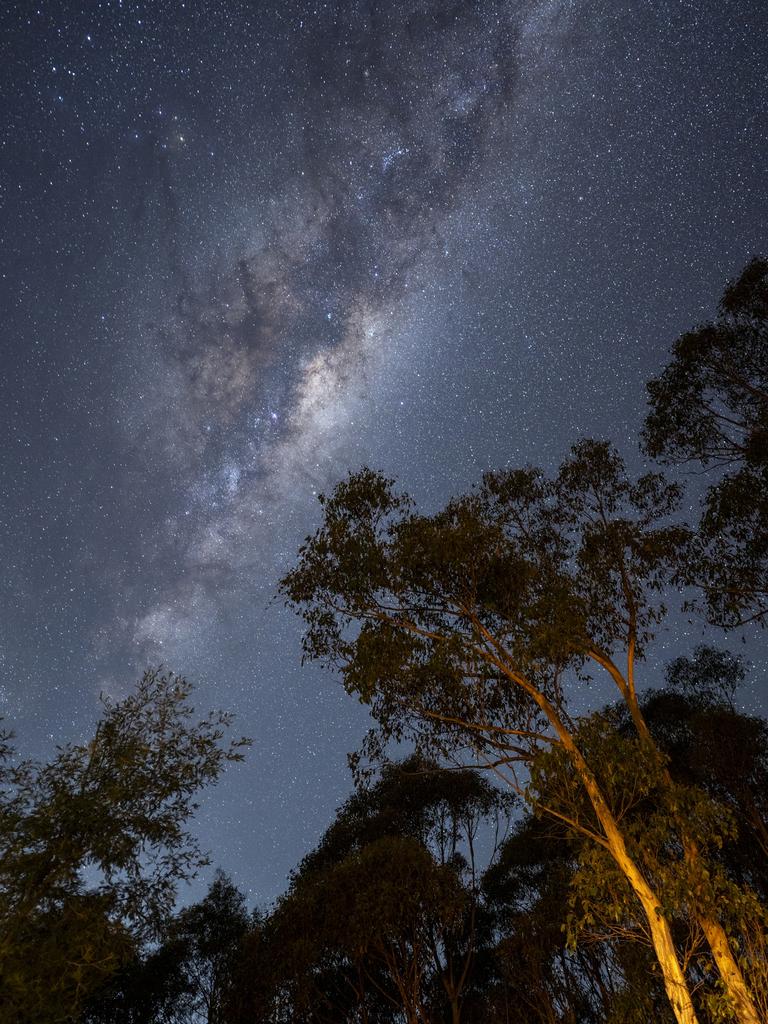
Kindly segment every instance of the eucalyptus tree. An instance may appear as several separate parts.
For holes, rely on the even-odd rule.
[[[347,689],[369,705],[377,725],[364,746],[366,756],[380,756],[389,741],[407,738],[423,750],[437,756],[463,755],[501,775],[516,791],[526,791],[517,769],[547,750],[559,751],[568,760],[592,808],[591,841],[606,852],[639,905],[675,1017],[680,1024],[696,1022],[694,1004],[661,893],[649,878],[594,765],[578,743],[578,718],[589,706],[590,683],[600,676],[608,681],[628,710],[635,732],[631,755],[666,780],[664,760],[645,722],[637,692],[637,666],[665,615],[664,593],[676,578],[691,534],[672,521],[682,491],[655,472],[630,481],[618,455],[608,444],[588,441],[578,444],[553,480],[533,468],[487,474],[480,485],[432,515],[420,515],[389,479],[368,469],[351,476],[322,501],[324,522],[301,548],[297,565],[281,580],[282,595],[305,619],[304,656],[337,668]],[[706,871],[692,834],[682,835],[683,858],[697,872],[701,895],[695,908],[734,1012],[741,1024],[759,1024],[753,1000],[706,883]],[[556,804],[539,803],[539,808],[561,820],[568,817]],[[568,821],[577,831],[586,831],[581,822]]]
[[[184,987],[188,993],[186,1013],[181,1019],[203,1021],[207,1024],[224,1024],[238,979],[237,967],[244,941],[249,932],[259,927],[259,917],[248,913],[243,894],[222,871],[217,871],[206,895],[201,901],[182,909],[173,921],[169,930],[169,945],[184,950],[180,965]]]
[[[663,1024],[673,1019],[658,973],[653,971],[653,954],[647,944],[627,940],[626,936],[598,934],[596,929],[582,931],[578,946],[566,942],[566,930],[574,896],[574,881],[585,840],[561,822],[529,814],[522,818],[504,843],[499,860],[488,869],[483,881],[484,899],[494,921],[493,974],[486,995],[486,1020],[509,1020],[509,1007],[515,1007],[515,1020],[527,1024],[644,1024],[649,1020]]]
[[[370,843],[387,836],[411,837],[429,850],[437,863],[452,865],[466,887],[477,888],[482,872],[493,859],[508,827],[513,806],[509,796],[473,771],[465,768],[448,770],[433,760],[414,754],[402,760],[383,764],[375,780],[368,778],[343,804],[315,849],[305,856],[292,877],[298,877],[335,863]],[[485,834],[481,853],[476,849],[481,829]]]
[[[707,492],[696,538],[687,561],[687,580],[704,591],[706,611],[714,622],[729,627],[751,621],[765,622],[768,615],[768,260],[756,258],[749,262],[737,280],[725,288],[716,319],[682,335],[674,344],[672,359],[660,375],[649,383],[650,410],[644,430],[645,447],[651,455],[676,464],[698,464],[716,475]]]
[[[748,714],[738,708],[737,691],[747,674],[747,667],[740,658],[727,651],[702,645],[696,648],[692,657],[676,658],[668,667],[663,689],[650,691],[644,696],[643,711],[655,740],[671,761],[676,779],[705,791],[732,814],[738,834],[738,842],[727,847],[729,870],[753,889],[768,908],[768,722],[764,717]]]
[[[265,928],[266,946],[284,969],[274,992],[283,994],[291,1019],[390,1021],[402,1016],[413,1024],[442,1021],[446,1013],[454,1024],[464,1020],[464,1004],[476,995],[474,964],[483,931],[480,885],[482,872],[506,830],[509,799],[471,770],[446,771],[416,755],[384,767],[379,777],[353,794],[345,803],[315,849],[305,857],[291,877],[291,884]],[[480,854],[477,849],[480,828],[487,832]],[[272,1000],[278,1017],[281,999]]]
[[[376,1002],[410,1024],[435,1024],[441,1018],[434,1016],[432,986],[437,948],[465,918],[467,895],[450,866],[438,864],[422,844],[411,838],[391,836],[372,841],[332,866],[297,878],[278,908],[273,922],[287,961],[295,967],[309,950],[310,976],[322,964],[334,963],[341,969],[348,988],[354,995],[353,1009],[360,1019],[371,1019]],[[329,1006],[330,1019],[357,1019],[352,1016],[341,1018]],[[453,1019],[458,1024],[459,1012],[457,1002]]]

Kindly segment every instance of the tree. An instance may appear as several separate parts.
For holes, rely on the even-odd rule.
[[[749,973],[751,988],[762,1020],[768,1018],[768,811],[768,722],[736,710],[735,691],[747,672],[740,659],[722,650],[699,646],[691,658],[678,658],[668,667],[666,688],[646,694],[643,709],[656,741],[668,757],[676,780],[686,788],[693,787],[722,809],[731,822],[727,837],[709,856],[710,891],[717,892],[728,931],[736,939],[740,961]]]
[[[304,999],[318,997],[316,986],[306,989],[306,982],[322,968],[333,964],[342,969],[347,990],[354,995],[353,1006],[365,1017],[370,1015],[371,996],[384,1001],[396,1014],[402,1013],[408,1024],[430,1024],[433,995],[430,985],[441,948],[450,941],[453,930],[460,927],[465,915],[467,895],[451,867],[438,864],[422,845],[411,838],[385,837],[365,845],[331,867],[298,878],[276,912],[273,923],[284,958],[293,971],[300,965],[298,992],[305,991]],[[338,1007],[329,1003],[326,1019],[339,1020]]]
[[[98,988],[88,1000],[78,1018],[79,1024],[180,1024],[193,998],[183,968],[186,950],[181,942],[165,942],[159,948],[149,950],[143,956],[139,950]]]
[[[363,1019],[385,1021],[403,1012],[409,1020],[442,1020],[446,1013],[455,1024],[463,1019],[463,1006],[473,987],[473,966],[478,944],[480,867],[475,846],[481,823],[490,824],[497,839],[509,800],[474,771],[441,771],[436,764],[415,755],[400,763],[385,765],[378,780],[348,798],[315,850],[306,856],[292,876],[291,887],[264,930],[273,963],[282,964],[282,976],[276,987],[290,1006],[290,1019],[331,1020]],[[483,860],[493,856],[493,843],[485,844]]]
[[[766,756],[768,749],[765,722],[736,712],[733,702],[735,687],[745,673],[740,661],[726,652],[699,646],[691,659],[677,658],[668,668],[666,689],[646,691],[640,704],[654,741],[667,760],[668,769],[638,746],[630,717],[623,704],[608,707],[579,722],[578,745],[597,768],[601,785],[623,828],[634,855],[662,898],[695,984],[698,1001],[707,1007],[711,1020],[732,1020],[732,1007],[712,980],[717,978],[705,928],[706,916],[718,914],[750,983],[750,995],[762,1020],[768,1012],[768,989],[765,966],[768,956],[767,918],[764,903],[766,866],[760,845],[765,825]],[[580,845],[573,875],[569,933],[643,943],[648,937],[625,884],[606,853],[596,844]],[[544,751],[532,766],[532,783],[540,801],[554,807],[586,833],[594,831],[592,812],[571,766],[560,750]],[[685,855],[694,835],[698,857]]]
[[[430,517],[416,514],[408,497],[395,492],[392,482],[369,469],[347,478],[323,504],[324,523],[302,547],[298,563],[281,581],[282,594],[305,620],[304,655],[340,670],[346,689],[368,703],[378,726],[365,750],[375,756],[389,740],[407,736],[424,749],[444,755],[461,749],[523,791],[515,772],[516,762],[529,763],[543,749],[558,749],[568,759],[591,805],[597,829],[590,837],[605,849],[640,905],[673,1012],[681,1024],[697,1020],[692,999],[662,900],[630,851],[620,820],[612,811],[595,770],[579,747],[572,702],[585,699],[585,685],[597,673],[605,673],[625,704],[647,761],[660,758],[641,711],[635,680],[636,664],[664,616],[663,592],[678,573],[680,555],[689,539],[686,529],[670,524],[681,490],[655,473],[630,481],[616,452],[605,443],[581,442],[552,481],[532,469],[487,474],[480,486]],[[759,1024],[753,1001],[721,923],[707,911],[701,921],[739,1021]],[[688,835],[684,855],[695,862],[699,853]],[[554,807],[543,807],[556,817],[562,814]]]
[[[338,862],[351,853],[380,838],[394,836],[415,839],[428,849],[438,863],[452,865],[461,875],[463,884],[473,887],[479,884],[480,866],[475,855],[478,830],[483,822],[493,824],[497,839],[485,853],[487,859],[493,859],[500,833],[505,829],[507,817],[512,808],[510,798],[470,769],[447,770],[434,761],[415,754],[400,761],[384,764],[376,781],[358,788],[344,803],[316,848],[305,857],[292,877],[297,878]]]
[[[131,695],[118,703],[107,699],[93,739],[86,745],[65,744],[50,763],[15,762],[6,735],[0,781],[0,1020],[16,1023],[74,1021],[87,998],[124,963],[129,962],[142,942],[159,935],[172,909],[178,882],[190,879],[206,859],[186,827],[200,788],[216,780],[227,762],[241,760],[244,740],[222,742],[231,716],[218,712],[196,721],[188,683],[179,677],[149,670]]]
[[[171,945],[178,944],[185,951],[180,965],[186,988],[190,995],[187,1013],[189,1019],[202,1020],[209,1024],[223,1024],[235,977],[235,969],[243,941],[251,929],[258,927],[259,919],[247,913],[243,895],[223,872],[218,871],[205,898],[200,902],[184,909],[177,916],[170,930]]]
[[[523,817],[504,844],[499,861],[489,868],[482,883],[485,901],[494,918],[496,941],[493,958],[496,965],[493,983],[488,987],[485,1020],[509,1020],[509,1006],[514,1006],[520,1024],[642,1024],[672,1020],[663,987],[652,972],[653,958],[647,947],[618,938],[584,934],[578,946],[568,947],[565,941],[566,922],[583,838],[559,822],[529,814]]]
[[[730,870],[759,894],[762,902],[768,905],[768,721],[737,711],[735,697],[737,688],[746,676],[746,668],[740,659],[725,651],[699,645],[691,658],[677,658],[668,666],[666,684],[663,689],[649,691],[644,700],[644,713],[657,743],[670,758],[676,779],[702,789],[732,812],[738,831],[738,845],[729,847]]]
[[[686,579],[703,590],[707,611],[713,622],[729,627],[751,621],[765,622],[768,611],[768,260],[754,258],[724,292],[716,320],[681,336],[674,345],[672,360],[659,377],[649,382],[650,412],[645,424],[644,441],[647,453],[671,463],[697,463],[720,470],[719,478],[707,491],[698,532],[687,559]]]
[[[717,855],[734,834],[732,817],[702,790],[677,782],[670,783],[664,763],[619,726],[615,709],[610,708],[581,720],[577,733],[578,746],[589,763],[596,765],[596,776],[613,815],[619,820],[627,849],[660,900],[659,908],[669,924],[688,977],[698,990],[703,978],[717,976],[704,927],[705,916],[717,914],[731,941],[738,934],[727,908],[750,900],[718,868]],[[557,748],[541,753],[532,766],[531,788],[535,803],[559,814],[584,841],[578,844],[571,885],[568,933],[572,945],[581,940],[607,942],[610,946],[633,944],[653,946],[653,936],[623,873],[607,848],[595,840],[599,833],[595,813],[568,758]],[[696,857],[686,854],[695,835]]]

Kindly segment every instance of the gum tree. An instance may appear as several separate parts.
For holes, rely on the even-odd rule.
[[[662,373],[649,383],[650,410],[644,429],[645,448],[653,456],[674,464],[699,464],[717,477],[707,491],[696,539],[687,562],[687,580],[703,591],[707,613],[713,622],[730,628],[751,621],[765,623],[768,612],[768,260],[754,258],[725,290],[716,319],[682,335],[674,345],[672,359]]]
[[[640,906],[671,1005],[679,1024],[693,1024],[697,1017],[660,891],[656,892],[577,739],[578,717],[589,705],[589,683],[600,676],[610,682],[627,708],[645,757],[665,770],[644,719],[636,690],[636,666],[664,615],[663,592],[675,577],[689,534],[670,522],[681,492],[655,473],[630,481],[616,452],[605,443],[581,442],[551,481],[532,468],[487,474],[481,485],[432,516],[418,515],[408,497],[397,493],[391,481],[368,469],[350,477],[323,501],[324,523],[301,549],[297,566],[281,581],[282,594],[305,620],[304,655],[338,669],[347,690],[369,704],[378,729],[368,737],[365,753],[380,755],[388,741],[407,738],[432,755],[469,755],[522,791],[516,769],[544,749],[558,749],[569,760],[592,808],[597,829],[590,837],[606,850]],[[759,1024],[746,985],[720,922],[710,915],[705,924],[721,977],[741,1023]],[[699,856],[691,838],[685,854],[694,864]],[[563,815],[555,806],[542,808],[556,817]]]
[[[438,869],[448,868],[460,897],[461,912],[445,919],[438,914],[422,923],[429,933],[427,966],[423,974],[431,991],[429,1002],[438,1005],[444,997],[454,1024],[461,1021],[464,1005],[472,996],[474,968],[484,926],[480,889],[483,865],[495,861],[502,833],[506,831],[511,802],[508,796],[471,768],[446,772],[439,765],[414,755],[402,761],[384,765],[376,782],[357,791],[345,802],[317,848],[304,859],[294,877],[295,882],[343,860],[385,838],[409,839],[428,852]],[[486,841],[480,843],[482,853],[478,854],[478,836],[485,825]]]
[[[384,836],[354,850],[334,864],[297,876],[285,897],[280,902],[270,923],[270,936],[284,966],[284,983],[294,1008],[292,1019],[305,1015],[311,1020],[361,1019],[365,1021],[403,1019],[409,1024],[432,1024],[435,975],[443,965],[442,949],[466,918],[468,896],[451,866],[439,864],[421,843],[410,837]],[[461,985],[451,1013],[456,1024],[460,1021]]]

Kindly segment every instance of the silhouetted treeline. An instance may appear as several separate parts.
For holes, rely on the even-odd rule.
[[[603,878],[590,857],[590,842],[550,818],[530,813],[475,770],[442,768],[415,755],[385,768],[377,780],[348,799],[320,842],[295,870],[288,889],[267,914],[247,915],[241,894],[221,875],[202,902],[181,912],[169,927],[166,941],[148,956],[129,965],[84,1015],[89,1024],[151,1024],[203,1020],[217,1024],[329,1024],[333,1022],[464,1024],[606,1024],[673,1020],[649,942],[639,923],[600,915]],[[746,882],[764,905],[768,895],[768,723],[737,711],[732,685],[742,672],[739,662],[718,651],[701,647],[693,658],[674,662],[666,686],[643,697],[643,710],[679,784],[698,787],[728,826],[722,846],[710,852],[712,867],[740,885]],[[717,1020],[720,992],[703,944],[690,920],[670,907],[677,938],[687,947],[695,1002],[702,1020]],[[627,775],[616,790],[627,818],[658,829],[658,791]],[[583,731],[620,738],[631,731],[625,712],[614,705],[585,721]],[[538,776],[538,786],[561,781]]]

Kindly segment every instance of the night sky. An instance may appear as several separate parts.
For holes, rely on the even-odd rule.
[[[635,466],[647,378],[662,367],[677,334],[713,314],[725,281],[768,245],[768,11],[764,0],[382,0],[378,2],[44,2],[1,5],[0,307],[2,311],[0,704],[26,753],[46,757],[55,743],[89,736],[101,693],[123,695],[146,666],[162,662],[196,684],[198,706],[231,708],[254,743],[246,764],[232,768],[200,809],[201,840],[253,901],[265,902],[282,889],[287,872],[317,839],[351,786],[345,758],[366,729],[366,714],[328,674],[300,666],[299,623],[273,599],[276,582],[319,517],[316,494],[364,463],[394,475],[429,509],[491,468],[533,462],[553,469],[578,436],[611,437]],[[664,640],[666,653],[686,650],[697,638],[695,627]]]

